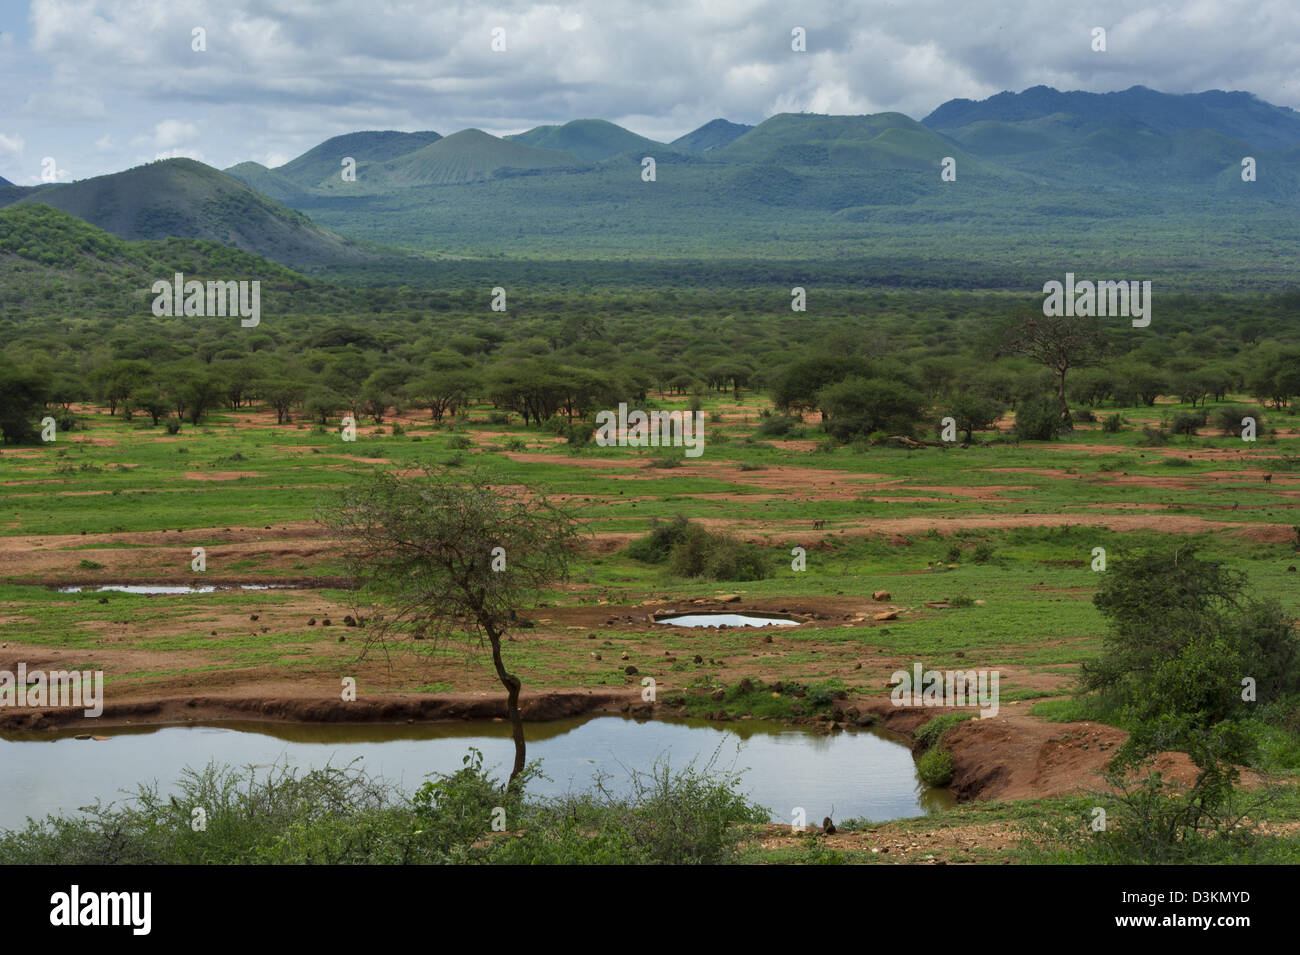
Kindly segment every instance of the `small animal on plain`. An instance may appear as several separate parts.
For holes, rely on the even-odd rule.
[[[1232,509],[1233,511],[1237,510],[1239,506],[1239,502],[1234,502]]]
[[[1271,480],[1273,475],[1271,474],[1266,474],[1263,478],[1264,482],[1271,485]]]
[[[825,520],[815,520],[814,523],[814,529],[823,529],[825,524]]]

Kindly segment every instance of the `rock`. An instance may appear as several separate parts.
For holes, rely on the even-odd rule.
[[[347,627],[357,627],[357,621],[350,615],[346,615],[343,620],[344,625]]]
[[[726,693],[724,689],[717,689],[710,694],[712,700],[719,702],[724,701]]]
[[[625,668],[625,674],[630,675],[635,675],[639,672],[636,666],[630,665]]]
[[[111,737],[105,736],[94,736],[91,738],[95,741],[107,741],[111,739]]]
[[[315,626],[317,621],[316,622],[316,618],[312,617],[313,618],[310,618],[307,625],[310,626]]]
[[[987,605],[987,600],[981,599],[977,599],[972,602],[976,605]]]
[[[900,611],[892,610],[887,612],[877,613],[872,616],[875,621],[885,621],[898,619]]]
[[[740,595],[736,594],[725,594],[717,597],[718,602],[725,603],[730,603],[739,602],[741,599]]]
[[[701,664],[703,661],[702,655],[696,654],[693,658],[693,662],[696,664]]]
[[[75,740],[91,740],[91,734],[79,734],[75,736]]]
[[[255,621],[259,620],[259,615],[255,614],[251,614],[250,616],[250,620]]]
[[[891,599],[891,595],[889,591],[885,590],[879,590],[873,593],[873,600],[878,601],[887,601]]]
[[[762,643],[769,644],[773,642],[773,637],[769,634],[764,636]]]
[[[823,819],[823,829],[826,835],[834,835],[837,830],[833,823],[831,818],[828,816]]]
[[[338,643],[346,642],[346,637],[342,635],[341,634],[338,638]]]
[[[854,670],[859,670],[862,668],[862,664],[860,662],[856,663],[855,662]]]
[[[962,651],[956,651],[954,656],[958,658],[964,658],[966,654]]]
[[[755,687],[752,681],[748,678],[744,678],[739,681],[737,688],[738,693],[747,694],[754,692]]]
[[[331,626],[331,620],[328,618],[324,618],[321,625],[326,627]]]
[[[630,655],[627,651],[623,651],[620,656],[620,660],[626,661],[630,659]]]
[[[598,661],[602,660],[602,654],[593,652],[591,655],[594,659]]]

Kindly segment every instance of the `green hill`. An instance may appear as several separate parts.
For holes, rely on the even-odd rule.
[[[93,226],[79,218],[43,203],[26,202],[0,209],[0,285],[6,292],[0,299],[0,315],[17,320],[37,310],[79,312],[109,316],[151,317],[152,283],[160,279],[168,280],[179,270],[189,278],[223,280],[246,278],[261,280],[267,293],[274,291],[288,299],[290,293],[299,294],[307,282],[301,275],[262,257],[205,240],[127,241]]]
[[[589,165],[574,154],[550,149],[536,148],[496,137],[476,129],[467,129],[439,140],[414,152],[374,167],[376,174],[386,183],[393,186],[450,185],[549,171],[578,169]]]
[[[698,155],[702,155],[727,145],[754,128],[750,125],[738,124],[720,118],[711,121],[671,142],[670,147],[680,151]]]
[[[342,160],[349,157],[356,160],[359,170],[372,163],[381,163],[418,150],[441,139],[441,135],[430,130],[410,133],[395,131],[360,131],[331,138],[285,164],[274,168],[275,174],[301,187],[310,188],[327,181],[341,180]]]
[[[300,200],[308,195],[307,191],[289,179],[256,162],[248,161],[222,170],[228,175],[266,196],[279,202],[290,203]]]
[[[173,237],[207,239],[296,266],[360,260],[370,256],[356,244],[317,225],[301,213],[272,200],[218,170],[189,159],[167,159],[109,175],[37,189],[25,190],[17,204],[40,202],[62,210],[121,237],[134,240]]]
[[[923,135],[926,141],[940,148],[945,139],[900,113],[887,113],[859,116],[838,116],[784,113],[773,116],[728,144],[712,151],[709,158],[729,162],[790,161],[788,150],[811,147],[825,149],[838,144],[850,143],[859,145],[873,141],[889,130],[908,130]]]
[[[629,152],[652,155],[666,145],[646,138],[608,121],[595,119],[574,120],[561,126],[540,126],[522,133],[503,137],[507,140],[531,147],[567,152],[588,162],[596,162]]]

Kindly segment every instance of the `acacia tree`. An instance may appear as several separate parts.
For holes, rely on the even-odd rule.
[[[1049,369],[1056,378],[1056,397],[1062,422],[1068,426],[1072,423],[1066,392],[1066,377],[1069,369],[1093,363],[1105,353],[1107,343],[1105,331],[1094,316],[1047,316],[1030,314],[1004,330],[1000,352],[1024,355]]]
[[[511,785],[525,767],[525,742],[519,704],[520,678],[507,670],[502,655],[502,641],[516,615],[542,589],[566,577],[571,549],[578,532],[578,523],[570,512],[538,495],[509,494],[491,486],[481,474],[472,474],[455,484],[449,475],[426,468],[422,474],[406,478],[382,471],[340,493],[338,499],[318,517],[342,540],[348,568],[388,610],[367,635],[365,648],[418,637],[429,650],[446,640],[465,639],[473,646],[489,645],[495,671],[506,692],[515,748]]]

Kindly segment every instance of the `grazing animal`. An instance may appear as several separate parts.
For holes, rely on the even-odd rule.
[[[1271,484],[1271,480],[1273,475],[1271,473],[1264,476],[1263,479],[1266,484]]]
[[[1239,506],[1239,502],[1234,502],[1232,509],[1233,511],[1237,510]]]

